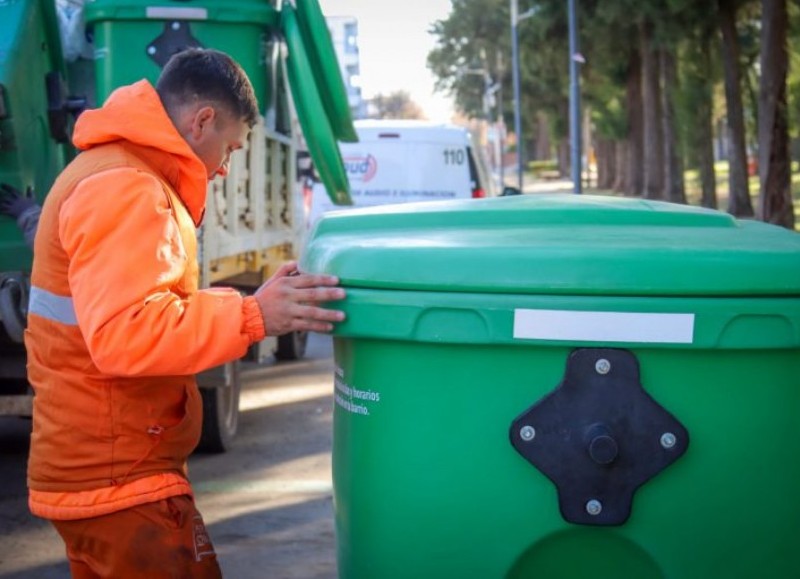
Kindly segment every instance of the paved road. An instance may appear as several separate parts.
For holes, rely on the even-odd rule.
[[[336,579],[331,487],[332,351],[330,338],[312,334],[306,359],[296,362],[250,367],[245,370],[240,433],[236,446],[231,452],[220,455],[195,455],[190,460],[190,475],[196,490],[198,504],[208,527],[227,579]],[[0,418],[0,471],[4,479],[0,492],[0,577],[4,579],[69,579],[69,573],[60,540],[49,524],[34,518],[27,511],[24,473],[28,446],[29,423],[23,419]]]

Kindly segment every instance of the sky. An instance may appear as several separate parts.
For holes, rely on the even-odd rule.
[[[402,2],[382,0],[318,0],[324,16],[351,16],[358,19],[360,61],[362,92],[364,98],[369,99],[378,94],[388,94],[402,90],[409,93],[412,100],[420,106],[429,119],[441,122],[449,122],[453,114],[452,100],[440,93],[433,93],[434,78],[426,66],[427,53],[435,47],[435,37],[428,33],[434,21],[446,19],[451,9],[451,0],[406,0]]]

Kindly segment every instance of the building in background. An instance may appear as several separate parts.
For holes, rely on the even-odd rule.
[[[361,93],[360,72],[360,61],[358,37],[358,22],[356,18],[347,16],[331,16],[325,18],[331,34],[333,44],[340,66],[350,106],[354,120],[367,117],[366,104]]]

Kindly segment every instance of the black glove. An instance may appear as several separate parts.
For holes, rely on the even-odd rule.
[[[29,186],[25,194],[10,185],[4,183],[0,183],[0,213],[7,215],[15,219],[19,218],[25,211],[36,204],[32,190]]]

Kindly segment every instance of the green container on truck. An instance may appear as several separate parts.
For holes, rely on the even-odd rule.
[[[100,105],[117,87],[146,78],[154,84],[163,66],[172,54],[191,47],[215,48],[231,54],[249,74],[261,107],[262,120],[254,126],[245,150],[232,156],[228,177],[210,182],[204,223],[198,232],[201,285],[229,284],[246,292],[253,291],[285,262],[298,258],[307,232],[303,202],[303,181],[297,173],[298,156],[307,148],[334,202],[349,203],[348,187],[331,122],[322,106],[311,110],[294,105],[291,91],[319,99],[321,94],[338,96],[339,85],[323,86],[314,77],[301,75],[286,63],[317,44],[331,43],[330,35],[312,39],[299,33],[284,34],[286,10],[296,19],[321,19],[317,0],[309,0],[295,15],[293,7],[263,0],[165,0],[154,4],[145,0],[98,0],[72,3],[69,14],[57,10],[55,0],[20,0],[0,3],[0,180],[24,191],[31,187],[40,203],[60,171],[76,153],[69,142],[74,119],[86,108]],[[25,416],[31,414],[32,396],[26,377],[23,337],[32,254],[14,220],[0,216],[0,414]],[[203,447],[209,450],[226,450],[237,431],[241,381],[238,361],[200,375],[204,405]],[[306,333],[293,333],[279,339],[271,338],[254,347],[248,357],[257,361],[300,358],[305,350]],[[303,138],[311,129],[321,139],[328,139],[328,148],[311,147]],[[79,54],[66,59],[62,45]]]

